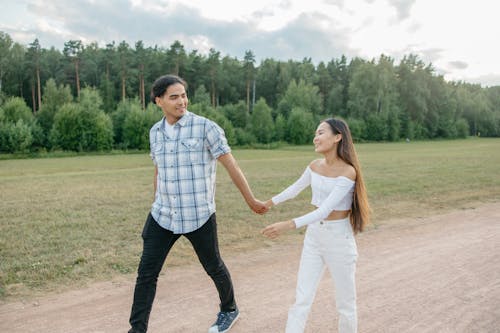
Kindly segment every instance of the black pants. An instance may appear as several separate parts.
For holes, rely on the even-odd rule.
[[[149,317],[156,291],[158,277],[169,251],[180,236],[185,236],[191,242],[200,262],[207,273],[214,282],[219,294],[221,311],[232,311],[236,309],[233,287],[230,275],[220,256],[218,245],[216,219],[215,212],[202,227],[192,232],[184,234],[175,234],[161,227],[149,213],[142,233],[143,243],[143,251],[139,265],[130,320],[132,328],[130,332],[143,333],[147,331]]]

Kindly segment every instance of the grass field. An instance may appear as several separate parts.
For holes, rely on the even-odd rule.
[[[25,296],[68,288],[97,280],[105,280],[117,275],[135,273],[142,247],[140,233],[152,200],[153,166],[147,154],[83,156],[59,158],[0,160],[0,298]],[[485,202],[491,202],[500,200],[500,139],[482,139],[450,141],[372,144],[358,144],[357,149],[361,161],[373,211],[373,223],[370,228],[406,217],[426,216],[455,209],[470,208]],[[309,211],[310,191],[305,191],[295,200],[276,207],[265,216],[258,216],[249,210],[223,168],[218,166],[217,200],[219,235],[223,255],[268,246],[271,242],[258,233],[266,223],[287,219]],[[270,150],[237,150],[233,152],[258,198],[267,199],[293,182],[312,159],[319,157],[310,146]],[[167,265],[179,265],[197,261],[189,243],[181,238],[167,260]],[[294,232],[283,238],[282,242],[299,241],[304,230]]]

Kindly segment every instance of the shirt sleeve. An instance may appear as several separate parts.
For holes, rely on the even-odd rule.
[[[348,178],[341,177],[343,178],[339,178],[333,189],[325,200],[321,204],[317,209],[309,213],[297,218],[293,219],[297,229],[299,228],[312,223],[320,221],[328,217],[328,216],[347,195],[352,195],[351,191],[356,183]]]
[[[231,152],[231,149],[228,143],[223,129],[213,121],[208,121],[207,128],[206,136],[206,140],[208,145],[208,148],[214,159],[216,159],[223,155]]]
[[[150,146],[150,156],[155,166],[157,165],[157,156],[156,151],[162,147],[158,147],[157,140],[158,125],[156,123],[150,130],[149,136]]]
[[[309,165],[297,181],[282,192],[272,198],[272,202],[276,205],[285,201],[294,198],[304,189],[311,184],[311,171]]]

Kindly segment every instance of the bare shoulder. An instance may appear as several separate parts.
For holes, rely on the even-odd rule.
[[[333,166],[327,164],[324,159],[317,159],[312,161],[309,165],[310,169],[314,172],[321,175],[334,178],[342,176],[352,180],[352,181],[356,181],[356,172],[355,168],[346,162],[342,161]]]
[[[344,167],[342,169],[341,175],[354,181],[356,180],[356,172],[355,168],[351,165],[346,163]]]
[[[313,160],[309,165],[310,169],[314,171],[315,172],[319,172],[321,165],[324,161],[323,159],[315,159],[317,160]]]

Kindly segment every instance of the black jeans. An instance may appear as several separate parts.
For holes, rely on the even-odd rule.
[[[143,244],[143,251],[138,269],[138,274],[135,287],[134,298],[129,322],[133,328],[128,332],[146,333],[149,317],[156,291],[158,277],[169,251],[180,236],[184,236],[191,242],[200,262],[207,273],[214,282],[219,294],[221,311],[232,311],[236,309],[233,287],[230,274],[220,256],[218,245],[216,217],[214,213],[202,227],[192,232],[184,234],[175,234],[159,226],[149,213],[142,232]]]

